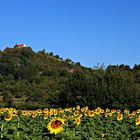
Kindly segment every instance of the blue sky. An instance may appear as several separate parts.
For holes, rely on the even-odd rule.
[[[97,65],[97,63],[104,64],[106,67],[110,64],[127,64],[131,66],[135,64],[140,64],[140,0],[0,0],[0,50],[2,50],[6,47],[13,47],[17,43],[24,43],[28,46],[31,46],[34,51],[44,50],[45,48],[46,52],[54,52],[54,54],[58,54],[65,59],[68,58],[72,59],[75,62],[79,62],[83,65],[88,67],[92,67]]]

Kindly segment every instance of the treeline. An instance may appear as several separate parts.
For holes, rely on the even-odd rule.
[[[129,109],[132,110],[139,108],[140,108],[140,65],[135,65],[133,69],[132,70],[129,66],[121,65],[119,66],[109,66],[105,69],[100,68],[97,70],[93,70],[90,74],[82,72],[76,72],[72,75],[71,76],[66,83],[64,88],[59,96],[59,101],[60,105],[68,107],[70,106],[74,106],[78,104],[82,106],[89,106],[90,108],[94,108],[99,106],[103,108]]]
[[[110,65],[106,68],[102,67],[94,68],[88,68],[81,66],[79,62],[75,63],[69,59],[63,60],[59,55],[55,55],[51,52],[49,53],[44,50],[38,52],[34,52],[31,47],[26,47],[20,48],[16,46],[12,48],[7,48],[0,52],[0,107],[14,107],[18,109],[34,109],[48,107],[69,107],[78,105],[85,106],[89,106],[90,108],[94,108],[99,106],[103,108],[115,108],[122,109],[127,108],[132,110],[135,109],[140,108],[140,65],[138,64],[131,68],[127,65]]]

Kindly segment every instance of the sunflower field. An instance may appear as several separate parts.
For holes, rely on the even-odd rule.
[[[102,109],[99,107],[91,111],[87,106],[82,108],[79,106],[74,107],[62,109],[63,108],[47,108],[35,110],[17,110],[14,108],[0,108],[0,140],[103,140],[140,140],[140,109],[134,110],[136,111],[131,111],[127,109],[123,110],[109,109],[110,108]]]

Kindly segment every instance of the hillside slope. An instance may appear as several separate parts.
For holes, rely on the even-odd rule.
[[[7,48],[4,50],[0,52],[0,101],[1,99],[0,106],[2,107],[6,106],[20,108],[30,108],[43,107],[47,106],[49,98],[59,93],[61,88],[63,87],[65,82],[68,78],[70,74],[72,74],[75,70],[80,69],[87,69],[83,67],[78,63],[74,63],[69,59],[64,60],[57,55],[53,55],[53,53],[47,53],[43,50],[38,52],[37,53],[33,51],[31,47],[26,47],[20,48],[15,46],[14,48]]]

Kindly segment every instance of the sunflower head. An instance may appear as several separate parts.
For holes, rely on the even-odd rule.
[[[137,109],[137,114],[140,114],[140,109]]]
[[[90,117],[94,117],[95,115],[95,113],[92,109],[90,112],[89,110],[89,115]]]
[[[135,123],[136,125],[140,125],[140,117],[136,119]]]
[[[44,114],[44,120],[47,120],[49,116],[47,115],[49,114]]]
[[[101,108],[99,107],[95,109],[95,113],[98,114],[102,113],[101,112]]]
[[[57,134],[63,131],[63,126],[65,123],[64,124],[64,119],[57,117],[59,118],[54,118],[48,123],[47,127],[51,134],[54,134],[52,133]]]
[[[80,112],[79,110],[75,110],[73,114],[75,115],[73,116],[77,116],[81,113]]]
[[[118,121],[122,121],[123,119],[123,114],[119,113],[121,114],[118,114],[117,119]]]
[[[8,114],[5,118],[4,116],[5,121],[10,121],[12,118],[12,114]]]
[[[81,122],[81,121],[80,117],[79,117],[75,118],[75,119],[74,123],[79,126]]]

